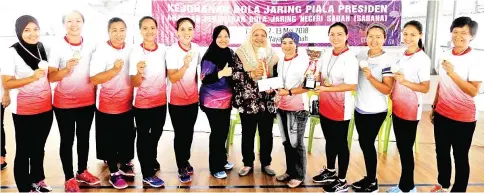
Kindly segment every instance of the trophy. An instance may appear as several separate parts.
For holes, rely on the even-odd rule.
[[[264,47],[262,47],[258,49],[258,53],[259,65],[261,65],[263,70],[263,74],[262,78],[265,79],[267,78],[267,72],[265,60],[267,56],[266,55],[266,51]]]
[[[316,62],[318,61],[312,60],[311,59],[308,70],[305,75],[303,84],[303,88],[306,89],[315,89],[316,87],[316,81],[315,72],[314,74],[316,67]]]
[[[307,49],[307,53],[310,59],[308,71],[305,74],[303,85],[303,88],[308,89],[312,89],[316,88],[316,76],[318,75],[317,70],[317,64],[318,60],[321,56],[322,50],[319,49],[315,47],[313,43],[310,43],[308,48]]]

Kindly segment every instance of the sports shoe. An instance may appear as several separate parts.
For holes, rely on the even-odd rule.
[[[332,182],[337,179],[336,171],[330,171],[325,167],[319,172],[321,173],[313,177],[313,182],[320,183]]]
[[[394,186],[387,190],[387,193],[403,193],[403,191],[398,187],[400,186]],[[417,191],[416,187],[415,187],[408,192],[410,193],[416,193]]]
[[[360,187],[362,188],[355,190],[358,192],[370,192],[374,193],[378,192],[379,188],[378,181],[375,179],[374,181],[368,180],[367,183],[362,186]]]
[[[133,166],[128,164],[125,165],[121,167],[120,168],[119,173],[120,171],[120,174],[126,177],[135,177],[135,174],[133,170]]]
[[[143,178],[143,182],[146,183],[152,187],[155,187],[156,188],[164,186],[164,181],[156,176],[152,176],[152,177]]]
[[[390,188],[385,192],[389,193],[402,193],[403,191],[399,188],[398,184],[397,186],[394,186]]]
[[[186,170],[188,174],[192,175],[194,173],[194,169],[190,164],[189,162],[187,166],[186,165]]]
[[[109,183],[116,189],[124,189],[128,187],[128,186],[127,182],[123,179],[121,174],[118,172],[110,174],[110,178]]]
[[[444,188],[440,185],[435,185],[434,188],[431,189],[430,192],[448,192],[450,191],[446,188]]]
[[[52,188],[46,184],[44,180],[42,180],[36,183],[33,183],[32,186],[33,188],[39,190],[41,192],[51,192],[52,190]]]
[[[355,181],[352,185],[351,184],[352,188],[356,189],[360,189],[364,186],[368,186],[365,184],[368,184],[370,180],[365,176],[364,178],[356,182]]]
[[[227,175],[225,171],[222,171],[212,174],[215,178],[219,179],[223,179],[227,178]]]
[[[347,192],[349,189],[349,187],[346,180],[342,179],[344,180],[336,179],[338,180],[335,180],[327,186],[323,186],[323,188],[325,191],[326,192]]]
[[[182,183],[187,183],[191,182],[191,177],[189,173],[188,173],[186,169],[183,169],[179,171],[178,174],[179,181]]]
[[[84,170],[84,172],[80,174],[77,174],[76,177],[77,182],[80,182],[85,183],[91,185],[96,185],[100,183],[100,179],[93,175],[89,172],[87,171],[89,170]]]
[[[65,183],[65,192],[80,192],[80,189],[78,183],[75,178],[72,178],[68,180]]]
[[[226,170],[230,170],[233,169],[234,166],[235,165],[229,162],[228,162],[224,165],[224,169]]]

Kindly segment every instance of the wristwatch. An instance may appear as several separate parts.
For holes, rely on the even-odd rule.
[[[290,88],[288,91],[289,92],[289,96],[292,96],[292,93]]]

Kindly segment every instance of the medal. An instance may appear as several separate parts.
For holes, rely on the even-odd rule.
[[[368,62],[366,60],[362,60],[362,62],[361,60],[359,64],[360,68],[362,68],[368,67]]]
[[[49,66],[47,61],[43,60],[41,60],[38,64],[39,69],[46,70],[48,70],[48,66]]]
[[[326,79],[325,79],[323,83],[324,85],[324,86],[328,87],[332,86],[332,85],[328,78]]]
[[[72,58],[78,60],[80,60],[82,56],[81,55],[79,51],[75,51],[73,54]]]

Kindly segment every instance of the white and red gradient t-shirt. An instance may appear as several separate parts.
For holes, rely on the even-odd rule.
[[[58,83],[54,90],[54,97],[53,106],[65,109],[76,108],[88,106],[95,104],[95,86],[90,83],[90,63],[92,55],[95,50],[95,44],[92,44],[83,40],[78,44],[69,43],[65,36],[63,39],[57,42],[52,48],[49,55],[49,66],[60,70],[66,68],[67,64],[67,61],[73,58],[75,51],[79,51],[81,58],[78,64],[73,68],[71,72],[60,81]]]
[[[115,48],[105,42],[98,45],[92,57],[90,68],[90,76],[92,77],[98,74],[109,70],[113,68],[114,64],[117,59],[122,59],[124,63],[123,67],[119,73],[110,80],[97,86],[96,102],[98,110],[107,114],[120,114],[131,110],[132,106],[133,88],[131,84],[131,79],[129,75],[129,57],[132,50],[126,46],[122,48]]]
[[[186,50],[182,48],[179,42],[174,44],[167,49],[166,56],[166,65],[168,70],[179,70],[184,64],[184,58],[188,53],[192,54],[192,60],[189,65],[182,78],[178,81],[174,83],[168,80],[168,87],[167,91],[168,97],[168,102],[173,105],[177,105],[181,106],[193,104],[198,103],[199,99],[198,92],[198,78],[197,71],[199,71],[199,66],[201,58],[199,52],[199,47],[196,43],[191,43],[191,50]]]
[[[308,68],[309,64],[309,57],[305,54],[300,54],[290,59],[286,59],[283,57],[280,58],[277,67],[278,76],[280,77],[286,90],[297,88],[303,84],[304,78],[305,73]],[[282,96],[280,99],[278,108],[287,111],[294,111],[309,110],[308,99],[307,93],[303,93],[301,94],[294,94],[291,96]]]
[[[156,47],[152,50],[144,48],[142,44],[138,46],[135,46],[131,54],[130,59],[130,67],[129,74],[133,76],[137,74],[137,64],[141,61],[145,61],[146,66],[143,73],[142,82],[140,86],[134,88],[134,96],[133,105],[137,108],[147,109],[161,106],[167,104],[166,93],[166,76],[165,53],[166,49],[163,44],[156,44]]]
[[[11,112],[18,115],[33,115],[43,113],[52,110],[52,94],[50,84],[48,80],[46,75],[38,80],[22,87],[10,90],[11,103],[9,106]],[[10,48],[5,55],[6,57],[2,59],[1,75],[14,76],[16,80],[30,77],[34,74],[34,70],[24,62],[24,60],[19,56],[17,52],[14,48]]]
[[[361,68],[359,68],[358,83],[356,91],[356,95],[355,110],[362,114],[375,114],[384,112],[388,111],[388,105],[387,96],[376,89],[366,77],[365,77]],[[376,79],[382,83],[384,77],[389,77],[393,76],[391,69],[391,65],[395,62],[388,53],[383,53],[382,55],[372,58],[368,58],[368,50],[364,49],[357,55],[358,65],[361,60],[366,60],[368,63],[368,67],[371,71],[371,75]]]
[[[328,73],[330,83],[334,86],[342,84],[349,84],[354,85],[358,84],[358,76],[359,68],[355,53],[348,49],[340,53],[335,53],[332,49],[328,49],[322,56],[322,62],[318,71],[321,73],[321,82],[326,79],[328,79]],[[354,108],[354,98],[351,91],[345,91],[343,92],[321,92],[319,96],[319,113],[329,119],[336,121],[343,121],[351,119]]]
[[[437,67],[440,76],[438,97],[435,111],[440,114],[452,120],[463,122],[473,122],[477,120],[477,115],[478,111],[476,109],[475,97],[472,97],[461,90],[447,74],[440,63]],[[460,78],[466,81],[484,81],[484,66],[479,58],[478,53],[470,48],[467,51],[460,55],[449,51],[444,54],[444,58],[452,64],[454,68],[454,72],[458,74]]]
[[[423,97],[424,93],[414,91],[409,88],[398,83],[396,80],[391,94],[392,104],[392,113],[402,119],[413,121],[419,120],[421,119],[423,103]],[[406,80],[413,83],[419,84],[426,81],[430,81],[430,74],[431,62],[430,58],[426,55],[424,51],[420,50],[415,53],[411,54],[403,54],[400,58],[395,65],[398,66],[399,71],[403,74]]]

